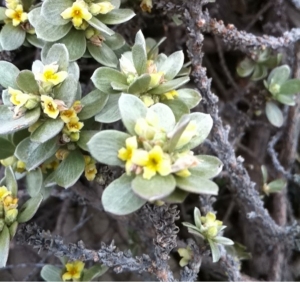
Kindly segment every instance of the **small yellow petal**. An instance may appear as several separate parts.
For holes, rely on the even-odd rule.
[[[134,151],[131,159],[133,163],[140,166],[144,166],[148,164],[149,158],[149,153],[147,151],[139,149],[138,149]]]

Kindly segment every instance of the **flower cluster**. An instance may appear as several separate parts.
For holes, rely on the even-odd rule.
[[[95,160],[88,155],[84,155],[85,165],[85,176],[88,181],[93,181],[95,178],[97,173],[96,162]]]
[[[18,208],[17,210],[18,204],[18,198],[17,198],[13,196],[12,195],[11,191],[8,190],[6,186],[1,186],[0,189],[0,233],[3,229],[5,225],[10,226],[16,221],[18,213]]]
[[[183,177],[187,177],[191,175],[189,168],[195,167],[199,164],[199,160],[194,156],[192,151],[188,150],[181,152],[177,151],[190,142],[191,139],[197,135],[196,127],[193,121],[189,122],[179,139],[174,151],[168,153],[167,146],[168,138],[167,133],[164,129],[160,127],[158,116],[149,110],[145,118],[138,119],[134,128],[136,135],[126,139],[126,147],[121,148],[118,153],[118,157],[122,160],[126,162],[126,171],[129,175],[133,172],[137,175],[142,174],[144,178],[149,180],[158,173],[162,176],[165,176],[173,173],[178,176]]]
[[[28,15],[24,10],[22,3],[18,0],[6,0],[6,4],[7,10],[6,8],[5,15],[6,15],[8,19],[6,21],[7,23],[11,21],[13,26],[17,26],[21,24],[21,23],[25,23],[28,19]]]

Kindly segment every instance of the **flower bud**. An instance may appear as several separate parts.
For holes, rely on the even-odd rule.
[[[18,159],[14,156],[10,156],[12,157],[9,157],[0,161],[1,164],[6,167],[8,166],[12,166],[17,160]]]
[[[5,212],[5,222],[7,225],[11,225],[14,221],[15,223],[18,214],[18,210],[15,208],[7,210]]]

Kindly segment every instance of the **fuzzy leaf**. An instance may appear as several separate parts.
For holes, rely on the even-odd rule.
[[[64,122],[60,119],[49,119],[44,122],[31,134],[30,138],[33,142],[42,143],[43,143],[56,136],[60,133],[63,128],[64,124]]]
[[[68,69],[69,61],[70,60],[68,51],[65,45],[57,43],[57,44],[52,45],[48,51],[46,56],[43,62],[46,65],[51,64],[55,62],[59,66],[58,70],[61,71],[65,71]]]
[[[1,72],[0,80],[0,84],[5,88],[11,87],[16,88],[18,88],[16,81],[16,79],[20,72],[18,68],[11,63],[4,61],[0,61],[0,74]]]
[[[277,192],[278,192],[282,191],[284,187],[285,187],[287,183],[285,179],[277,179],[269,183],[268,184],[268,192],[272,193]]]
[[[194,167],[193,167],[189,169],[191,173],[200,177],[206,178],[208,179],[212,178],[216,176],[221,172],[223,167],[223,163],[216,157],[208,155],[200,155],[196,156],[199,161],[199,162],[198,166]]]
[[[283,83],[280,87],[280,94],[291,95],[293,95],[300,92],[300,80],[298,79],[291,79]]]
[[[76,150],[74,151],[70,151],[67,157],[62,161],[58,167],[45,181],[46,184],[53,181],[59,185],[60,186],[66,188],[68,188],[75,184],[83,172],[85,167],[85,164],[83,156],[81,152]]]
[[[98,62],[105,66],[109,67],[116,68],[118,64],[118,59],[114,52],[113,51],[108,45],[103,42],[101,46],[97,46],[91,43],[88,43],[87,46],[88,49],[93,58]]]
[[[130,85],[128,89],[128,93],[133,94],[140,94],[146,92],[149,86],[151,80],[151,76],[148,74],[144,74],[139,77]]]
[[[54,25],[63,25],[67,24],[70,20],[66,20],[62,18],[61,13],[67,9],[67,8],[72,7],[73,1],[69,0],[63,0],[65,1],[57,0],[47,0],[45,1],[44,1],[41,9],[41,13],[44,18],[50,23]]]
[[[0,36],[0,43],[3,49],[4,50],[9,51],[18,49],[24,42],[25,41],[26,33],[21,27],[22,26],[15,27],[10,23],[6,23],[8,24],[5,24],[1,31]]]
[[[281,111],[277,105],[273,102],[267,102],[266,105],[266,115],[271,124],[276,127],[281,127],[283,124],[284,120],[283,115]]]
[[[40,143],[33,142],[31,141],[29,137],[28,137],[18,144],[18,145],[15,152],[15,156],[26,164],[26,169],[29,171],[36,168],[46,160],[51,157],[55,154],[59,147],[57,138],[55,138],[51,139],[44,143],[38,144]]]
[[[234,245],[234,243],[231,239],[224,237],[220,236],[216,236],[214,239],[215,242],[219,244],[226,245]]]
[[[267,183],[268,177],[268,173],[266,167],[267,166],[262,165],[261,168],[261,170],[263,178],[263,183]]]
[[[122,94],[119,100],[119,108],[122,120],[123,123],[129,133],[133,135],[135,134],[134,128],[137,120],[140,118],[145,118],[147,113],[147,109],[142,101],[138,98],[133,95],[127,94]]]
[[[189,194],[188,192],[178,189],[175,189],[170,195],[165,198],[161,199],[165,202],[170,203],[179,203],[177,204],[183,203],[185,199],[186,199]]]
[[[147,93],[151,94],[163,94],[170,91],[174,90],[187,83],[190,79],[188,76],[184,76],[186,77],[182,77],[169,81],[168,81],[152,89]]]
[[[163,100],[162,103],[168,106],[172,111],[175,117],[176,121],[179,121],[182,116],[190,113],[190,111],[188,107],[183,101],[178,99],[173,99],[175,100]]]
[[[4,225],[4,227],[2,231],[0,233],[0,268],[2,268],[6,266],[6,263],[8,258],[10,241],[10,236],[9,231],[6,225]]]
[[[119,98],[121,97],[121,94],[112,94],[114,95],[109,95],[108,101],[107,102],[103,109],[95,116],[95,120],[98,122],[107,123],[111,123],[117,121],[121,119],[121,116],[118,105]]]
[[[35,79],[34,75],[31,71],[27,70],[24,70],[20,72],[16,79],[16,82],[20,89],[26,93],[39,94],[39,87]]]
[[[246,77],[250,75],[253,71],[255,66],[255,64],[251,59],[247,58],[244,59],[244,60],[240,62],[237,68],[237,72],[240,77]]]
[[[117,50],[121,48],[125,43],[125,38],[124,40],[123,36],[118,33],[116,33],[111,36],[107,36],[105,39],[105,44],[113,50]]]
[[[217,243],[216,243],[210,239],[208,239],[208,240],[211,250],[213,263],[218,262],[221,256],[221,254]]]
[[[162,71],[165,73],[164,78],[169,81],[176,77],[177,73],[178,74],[182,67],[184,62],[184,55],[182,51],[177,51],[169,56],[160,67],[158,70],[158,71]]]
[[[42,269],[40,274],[42,278],[46,281],[62,281],[62,276],[63,272],[62,269],[56,266],[50,265],[45,265]]]
[[[203,194],[218,195],[218,191],[219,189],[217,185],[212,181],[194,174],[193,174],[188,177],[180,177],[176,176],[176,185],[181,189],[188,192],[199,194]]]
[[[132,52],[133,62],[136,70],[139,75],[146,73],[147,67],[147,56],[145,48],[140,44],[135,44],[132,49]]]
[[[135,13],[130,9],[115,9],[110,12],[106,14],[101,15],[101,14],[97,16],[98,19],[105,24],[112,25],[120,24],[125,22],[129,20],[135,16]]]
[[[62,100],[66,105],[69,109],[72,106],[76,98],[77,92],[77,86],[78,88],[77,82],[72,76],[68,76],[62,83],[54,88],[54,98],[60,100]]]
[[[281,85],[286,81],[288,80],[291,71],[289,66],[287,65],[282,65],[282,66],[274,68],[269,75],[267,80],[268,84],[268,85],[275,84]]]
[[[154,175],[150,180],[144,179],[142,175],[137,175],[132,182],[132,188],[134,192],[135,193],[140,197],[146,200],[150,201],[154,201],[168,196],[175,190],[176,186],[176,182],[173,176],[172,175],[162,176],[158,174]]]
[[[104,191],[102,197],[102,203],[105,211],[118,215],[124,215],[129,214],[137,210],[145,204],[146,200],[142,199],[133,193],[131,186],[132,181],[133,177],[123,174],[122,176],[111,183]]]
[[[94,135],[98,133],[98,131],[96,130],[82,130],[80,133],[80,137],[76,144],[83,150],[85,151],[89,151],[88,150],[87,144]]]
[[[97,264],[95,265],[94,265],[88,269],[85,269],[83,272],[82,282],[83,281],[92,281],[92,280],[97,278],[103,275],[109,268],[104,265]]]
[[[26,111],[24,115],[18,119],[14,119],[13,115],[14,115],[12,111],[6,106],[2,105],[0,105],[0,134],[3,134],[12,133],[28,127],[33,124],[39,119],[40,115],[40,109],[39,107],[32,110]]]
[[[199,92],[195,90],[186,88],[185,89],[181,89],[177,90],[178,95],[178,99],[182,101],[187,105],[189,109],[191,109],[198,105],[202,98]]]
[[[295,104],[295,99],[294,95],[277,94],[276,96],[276,100],[283,104],[291,106],[294,106]]]
[[[149,111],[155,112],[158,117],[159,122],[158,122],[160,127],[164,129],[167,132],[169,132],[174,129],[176,123],[174,114],[173,113],[171,109],[167,106],[163,104],[159,103],[157,103],[150,108]]]
[[[28,221],[34,216],[40,205],[43,199],[42,195],[40,194],[35,197],[31,198],[24,203],[21,207],[18,215],[17,220],[19,223],[23,223]]]
[[[6,139],[2,137],[0,137],[0,160],[5,159],[13,155],[15,150],[15,146],[9,141]]]
[[[15,175],[13,171],[11,166],[9,166],[5,168],[5,180],[6,186],[9,191],[11,191],[12,195],[15,197],[17,196],[18,188],[18,186]]]
[[[94,116],[101,111],[107,102],[108,100],[108,94],[106,94],[97,89],[91,92],[82,98],[81,103],[83,107],[81,111],[78,115],[79,119],[81,120],[85,120],[90,118]]]
[[[127,84],[127,79],[125,75],[118,71],[107,67],[101,67],[97,69],[96,69],[91,78],[92,81],[97,88],[105,93],[113,93],[112,87],[111,86],[111,82],[116,82],[124,84]]]
[[[98,133],[91,138],[87,145],[90,153],[96,160],[100,162],[108,165],[117,166],[124,166],[124,162],[118,158],[118,151],[123,147],[125,147],[125,140],[131,136],[126,133],[114,130],[106,130]]]
[[[109,36],[114,34],[114,31],[109,28],[103,23],[95,17],[93,16],[88,22],[90,25],[101,32],[105,33],[105,34],[109,35]]]
[[[41,170],[39,167],[31,171],[26,174],[26,189],[30,197],[35,197],[39,195],[43,185],[43,175]]]

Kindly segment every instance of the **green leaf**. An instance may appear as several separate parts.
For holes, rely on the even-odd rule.
[[[208,240],[211,250],[213,263],[218,262],[221,256],[221,254],[217,243],[216,243],[210,239],[208,239]]]
[[[11,191],[12,195],[15,197],[17,196],[18,188],[18,186],[15,175],[13,171],[11,166],[9,166],[5,168],[5,180],[6,186],[9,191]]]
[[[37,38],[36,34],[28,34],[27,32],[26,36],[26,40],[33,46],[37,48],[43,48],[45,43],[44,41],[38,38]]]
[[[67,9],[67,8],[72,7],[73,1],[69,0],[63,0],[65,1],[57,0],[47,0],[43,2],[43,3],[41,11],[42,16],[50,23],[54,25],[63,25],[67,24],[70,20],[66,20],[62,18],[61,13]]]
[[[16,88],[18,88],[16,81],[16,79],[18,75],[20,72],[18,68],[11,63],[4,61],[0,61],[0,74],[1,72],[0,80],[0,84],[5,88],[11,87]]]
[[[281,192],[286,185],[287,183],[285,179],[277,179],[269,183],[268,184],[268,192],[271,193],[277,192]]]
[[[8,258],[10,241],[10,236],[9,231],[6,225],[4,225],[4,227],[2,231],[0,233],[0,268],[2,268],[6,266],[6,263]]]
[[[14,118],[14,114],[9,108],[9,107],[2,105],[0,105],[0,134],[5,134],[10,133],[21,130],[22,129],[27,128],[38,120],[40,116],[40,109],[39,107],[31,110],[26,111],[24,115],[21,117],[16,119]]]
[[[276,127],[281,127],[283,124],[284,120],[283,115],[281,111],[277,105],[273,102],[267,102],[266,105],[266,115],[271,124]]]
[[[30,138],[33,142],[42,143],[43,143],[56,136],[60,133],[63,128],[64,124],[64,122],[60,119],[48,119],[40,125],[31,135]]]
[[[190,143],[183,147],[181,150],[189,148],[190,149],[192,149],[196,147],[204,141],[208,136],[212,128],[213,124],[212,118],[209,114],[205,114],[196,112],[197,113],[193,113],[189,114],[190,120],[195,122],[197,128],[196,129],[197,135],[191,139]]]
[[[118,91],[125,92],[126,94],[128,87],[129,86],[121,83],[115,82],[111,82],[111,85],[113,89]]]
[[[121,117],[118,105],[119,98],[121,97],[121,94],[112,94],[114,95],[109,95],[108,101],[107,102],[103,109],[95,116],[95,120],[98,122],[107,123],[111,123],[117,121],[121,119]]]
[[[87,144],[94,135],[98,133],[98,131],[96,130],[82,130],[80,133],[80,137],[78,141],[76,143],[82,150],[87,151],[88,151],[88,149]]]
[[[83,156],[81,152],[76,150],[74,151],[70,151],[67,157],[62,161],[58,167],[45,181],[46,185],[50,182],[54,181],[60,186],[66,188],[68,188],[74,185],[77,181],[83,172],[85,168],[85,164]]]
[[[169,81],[176,77],[177,73],[178,74],[182,67],[184,62],[184,55],[182,51],[177,51],[170,55],[159,68],[158,71],[161,71],[165,73],[164,78],[168,81]]]
[[[73,25],[70,21],[68,24],[62,25],[54,25],[50,23],[40,14],[41,10],[40,6],[39,8],[34,9],[28,13],[28,17],[31,24],[34,26],[37,37],[43,40],[51,42],[54,42],[64,37],[71,29]]]
[[[28,137],[18,144],[18,145],[15,152],[15,156],[26,164],[26,169],[29,171],[36,168],[46,160],[53,156],[55,154],[59,147],[58,143],[58,139],[56,137],[47,141],[47,142],[39,144],[40,143],[33,142],[31,141],[29,137]]]
[[[43,199],[42,195],[40,194],[35,197],[31,198],[24,203],[21,207],[18,215],[17,220],[19,223],[23,223],[28,221],[34,216],[40,205]]]
[[[134,128],[137,120],[140,118],[145,118],[147,113],[147,109],[143,102],[138,98],[133,95],[127,94],[122,94],[119,100],[119,108],[122,120],[123,123],[129,133],[133,135],[135,134]]]
[[[136,70],[139,75],[146,73],[147,67],[147,56],[146,51],[143,45],[139,44],[135,44],[132,49],[132,52],[133,62]]]
[[[68,69],[69,61],[69,54],[67,49],[65,45],[56,43],[58,44],[51,45],[53,46],[48,50],[46,57],[43,61],[44,65],[53,64],[55,61],[59,67],[58,70],[61,71],[65,71]]]
[[[76,80],[71,76],[68,76],[61,84],[55,87],[53,92],[54,94],[55,99],[62,100],[66,105],[69,109],[73,104],[76,99],[78,85]]]
[[[105,130],[98,133],[91,138],[87,145],[90,153],[96,160],[100,162],[108,165],[117,166],[124,166],[124,161],[118,158],[118,151],[123,147],[125,147],[125,140],[131,136],[126,133],[114,130]]]
[[[189,109],[191,109],[198,105],[202,98],[199,92],[195,90],[191,89],[183,88],[185,89],[181,89],[177,90],[178,95],[178,99],[182,101],[187,105]]]
[[[34,75],[31,71],[27,70],[24,70],[20,72],[16,79],[16,82],[19,88],[23,91],[27,93],[35,94],[39,94],[39,87],[35,79]]]
[[[101,14],[97,16],[98,19],[105,24],[114,25],[123,23],[129,20],[135,16],[135,13],[130,9],[115,9],[110,12],[106,14],[101,15]]]
[[[280,87],[279,93],[282,94],[288,95],[292,95],[300,92],[300,80],[298,79],[291,79],[283,83]]]
[[[187,105],[181,100],[175,98],[174,100],[169,100],[167,99],[162,101],[162,103],[168,106],[172,111],[175,117],[176,121],[180,120],[180,119],[183,115],[191,113]]]
[[[151,80],[151,76],[148,74],[144,74],[140,76],[129,86],[128,91],[128,93],[133,94],[139,94],[143,93],[147,91]]]
[[[102,203],[105,211],[109,212],[116,215],[125,215],[134,212],[143,206],[146,202],[146,200],[142,199],[133,193],[131,186],[131,184],[133,177],[123,174],[122,176],[111,183],[104,191],[102,195]]]
[[[167,106],[163,104],[159,103],[158,103],[154,105],[147,111],[151,111],[155,113],[156,113],[157,116],[159,121],[158,122],[159,126],[165,130],[167,132],[169,132],[174,129],[176,123],[175,118],[175,117],[171,109]]]
[[[81,120],[85,120],[90,118],[94,116],[101,111],[107,102],[108,100],[108,94],[106,94],[97,89],[91,92],[82,98],[81,103],[83,107],[81,111],[78,115],[79,119]]]
[[[5,159],[13,155],[15,150],[15,146],[9,141],[6,139],[2,137],[0,137],[0,160]]]
[[[26,33],[21,27],[22,26],[15,27],[10,23],[6,23],[8,24],[5,24],[1,31],[0,36],[0,43],[3,49],[4,50],[8,51],[15,50],[21,46],[24,42],[25,41]]]
[[[37,194],[40,194],[43,184],[43,175],[41,170],[39,167],[34,170],[31,171],[26,174],[26,189],[30,197],[35,197],[39,195]]]
[[[151,94],[163,94],[172,90],[174,90],[187,83],[190,79],[188,76],[184,76],[186,77],[182,77],[169,81],[168,81],[152,89],[147,93]]]
[[[200,218],[201,218],[201,214],[199,209],[196,207],[194,209],[194,221],[196,226],[200,231],[202,227],[202,226]]]
[[[217,185],[212,181],[202,177],[195,174],[192,174],[188,177],[180,177],[176,176],[176,185],[181,189],[188,192],[199,194],[203,194],[218,195],[218,191],[219,189]]]
[[[267,183],[268,178],[268,174],[266,166],[262,165],[261,168],[261,170],[263,178],[263,183]]]
[[[101,46],[97,46],[91,43],[88,43],[87,46],[88,49],[93,58],[98,62],[108,67],[116,68],[118,64],[118,59],[117,57],[111,48],[103,42]]]
[[[90,25],[101,32],[105,33],[105,34],[109,35],[109,36],[114,34],[114,31],[109,28],[94,16],[87,22],[90,24]]]
[[[3,105],[9,106],[13,105],[12,104],[10,100],[11,94],[8,93],[8,89],[6,89],[2,91],[2,99]]]
[[[275,84],[281,85],[289,78],[290,74],[291,71],[289,66],[287,65],[282,65],[282,66],[274,68],[269,75],[267,80],[268,84],[268,85]]]
[[[276,100],[283,104],[291,106],[294,106],[295,104],[295,99],[294,95],[277,94],[276,96]]]
[[[189,193],[179,189],[175,189],[170,195],[165,198],[161,199],[165,202],[170,203],[179,203],[177,204],[183,203],[186,198],[187,197]]]
[[[96,264],[95,265],[88,269],[84,269],[83,274],[82,280],[80,281],[92,281],[92,280],[97,278],[103,275],[109,268],[104,265]]]
[[[3,20],[7,19],[7,17],[5,13],[6,12],[6,8],[4,7],[0,7],[0,21],[5,21]]]
[[[158,55],[159,50],[159,46],[168,38],[165,37],[161,38],[157,43],[154,39],[153,41],[153,45],[152,43],[151,46],[149,46],[151,49],[147,52],[147,56],[149,60],[151,59],[155,59]],[[146,40],[147,44],[147,48],[148,47],[148,43],[151,38],[147,38]]]
[[[16,146],[22,141],[26,138],[29,137],[30,133],[27,128],[23,130],[18,131],[14,133],[13,134],[12,141],[15,146]]]
[[[46,281],[52,282],[53,281],[62,281],[62,276],[63,272],[62,269],[56,266],[50,265],[45,265],[42,269],[40,274],[42,278]]]
[[[223,163],[216,157],[208,155],[199,155],[197,156],[196,156],[199,162],[198,166],[194,167],[193,167],[189,169],[192,174],[201,177],[209,179],[214,177],[218,175],[221,172],[223,167]]]
[[[125,75],[118,71],[114,69],[106,67],[101,67],[97,69],[96,69],[91,78],[92,81],[97,88],[105,93],[114,93],[114,92],[111,86],[111,82],[116,82],[124,84],[127,84],[127,79]]]
[[[241,77],[246,77],[250,75],[253,72],[255,65],[254,61],[248,58],[245,58],[244,60],[240,62],[237,68],[237,74]]]
[[[73,77],[74,77],[76,81],[78,81],[80,77],[80,70],[78,64],[75,62],[70,62],[68,68],[68,74],[73,75]]]
[[[12,239],[15,235],[17,231],[18,226],[18,222],[15,221],[12,225],[9,226],[9,230],[10,238]]]
[[[255,65],[254,71],[251,77],[252,82],[253,81],[257,81],[262,79],[266,77],[268,73],[268,70],[266,66],[262,65]]]
[[[176,186],[176,182],[173,176],[172,175],[162,176],[158,174],[154,175],[150,180],[144,179],[142,175],[137,175],[132,182],[132,188],[134,192],[135,193],[140,197],[144,199],[149,201],[153,201],[161,199],[168,196],[175,190]]]
[[[105,44],[113,50],[115,50],[119,49],[125,44],[125,40],[122,35],[118,34],[120,33],[116,33],[111,36],[106,36],[105,39]]]
[[[214,239],[215,242],[219,244],[226,245],[234,245],[234,243],[231,239],[221,236],[216,236]]]
[[[68,34],[59,40],[57,42],[65,45],[68,51],[69,55],[69,59],[70,61],[74,61],[78,60],[83,57],[84,54],[86,50],[86,43],[85,32],[81,30],[77,30],[73,28],[72,28]],[[73,43],[76,42],[76,44]]]

